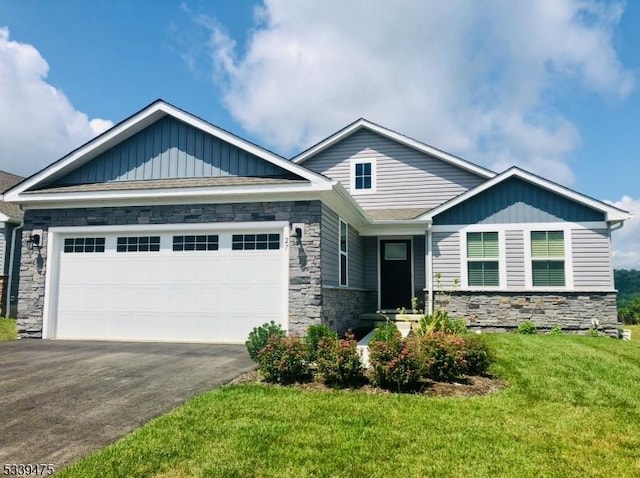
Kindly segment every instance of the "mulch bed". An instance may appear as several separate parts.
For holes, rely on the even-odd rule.
[[[471,397],[488,395],[506,387],[506,382],[495,377],[487,376],[465,376],[455,382],[437,382],[429,380],[425,380],[418,389],[406,393],[435,397]],[[239,384],[258,383],[266,386],[281,387],[290,387],[313,392],[325,392],[336,390],[319,381],[315,381],[307,383],[296,383],[289,385],[272,384],[263,380],[256,368],[238,377],[229,383],[235,385]],[[367,383],[357,388],[341,389],[348,392],[374,394],[389,394],[394,392],[369,385],[371,384]]]

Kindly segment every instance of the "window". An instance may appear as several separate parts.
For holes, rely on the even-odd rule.
[[[499,286],[499,241],[497,232],[469,232],[467,235],[467,252],[468,282],[468,286]]]
[[[403,243],[384,243],[385,253],[385,260],[407,260],[407,244]]]
[[[339,221],[339,276],[340,286],[348,286],[348,225],[341,218]]]
[[[218,242],[218,235],[183,235],[179,236],[173,236],[173,251],[213,251],[218,250],[219,243]]]
[[[531,231],[532,278],[534,287],[552,287],[565,286],[565,262],[564,231]]]
[[[94,252],[101,253],[105,251],[105,238],[67,238],[64,242],[64,253],[92,253]]]
[[[280,247],[280,234],[234,234],[232,237],[232,250],[278,250]]]
[[[137,236],[133,237],[117,237],[117,244],[116,248],[117,252],[156,252],[160,250],[160,236]]]
[[[369,161],[365,163],[355,163],[355,173],[354,177],[356,190],[368,190],[372,189],[372,165]]]

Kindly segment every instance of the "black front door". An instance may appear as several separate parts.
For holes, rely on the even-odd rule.
[[[381,309],[388,310],[395,310],[402,307],[411,308],[412,289],[411,266],[411,240],[380,240],[380,281]]]

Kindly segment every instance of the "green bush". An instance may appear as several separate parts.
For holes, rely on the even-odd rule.
[[[292,336],[284,337],[274,334],[269,337],[265,346],[258,354],[259,369],[263,376],[268,382],[277,383],[288,384],[296,382],[305,382],[310,380],[312,376],[309,362],[308,349],[306,345],[301,338]]]
[[[393,338],[388,341],[381,340],[369,342],[369,359],[373,372],[372,381],[374,385],[391,390],[400,391],[415,388],[422,376],[424,364],[419,353],[419,348],[415,338],[403,339]]]
[[[527,321],[520,323],[517,328],[517,334],[531,335],[535,335],[537,332],[537,328],[533,322],[531,321]]]
[[[556,324],[550,329],[549,334],[549,335],[554,336],[562,336],[563,334],[562,329],[560,325]]]
[[[486,341],[484,337],[480,335],[468,335],[464,337],[464,359],[466,363],[466,368],[465,373],[469,375],[482,375],[487,373],[490,366],[495,360],[495,353]]]
[[[401,337],[401,333],[393,322],[388,321],[378,324],[375,329],[370,342],[376,342],[380,341],[384,342],[395,341],[399,340]]]
[[[318,371],[325,383],[332,386],[343,387],[352,387],[361,385],[364,379],[362,363],[357,348],[357,342],[353,333],[346,333],[344,339],[338,339],[334,337],[326,336],[320,339],[317,350],[317,359]]]
[[[457,378],[466,372],[467,368],[465,344],[465,338],[456,334],[452,334],[440,331],[422,336],[419,340],[420,352],[425,368],[425,376],[437,381],[451,381]]]
[[[273,321],[266,323],[261,326],[255,328],[249,333],[248,338],[245,344],[252,361],[258,361],[258,355],[261,349],[265,347],[269,338],[273,335],[280,337],[285,337],[286,333],[280,326]]]
[[[467,327],[466,322],[462,319],[452,319],[447,311],[443,309],[436,309],[432,315],[425,315],[420,319],[418,328],[415,331],[416,335],[420,336],[440,331],[450,333],[463,334],[467,333]]]
[[[324,324],[319,324],[317,325],[312,325],[308,327],[304,339],[309,351],[309,357],[311,361],[316,361],[319,342],[324,338],[338,339],[337,333]]]

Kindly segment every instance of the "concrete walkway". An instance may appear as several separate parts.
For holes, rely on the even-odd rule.
[[[95,450],[115,441],[127,433],[200,393],[225,383],[253,367],[244,345],[234,345],[64,341],[26,339],[0,343],[0,463],[20,463],[24,464],[51,463],[58,470]]]

